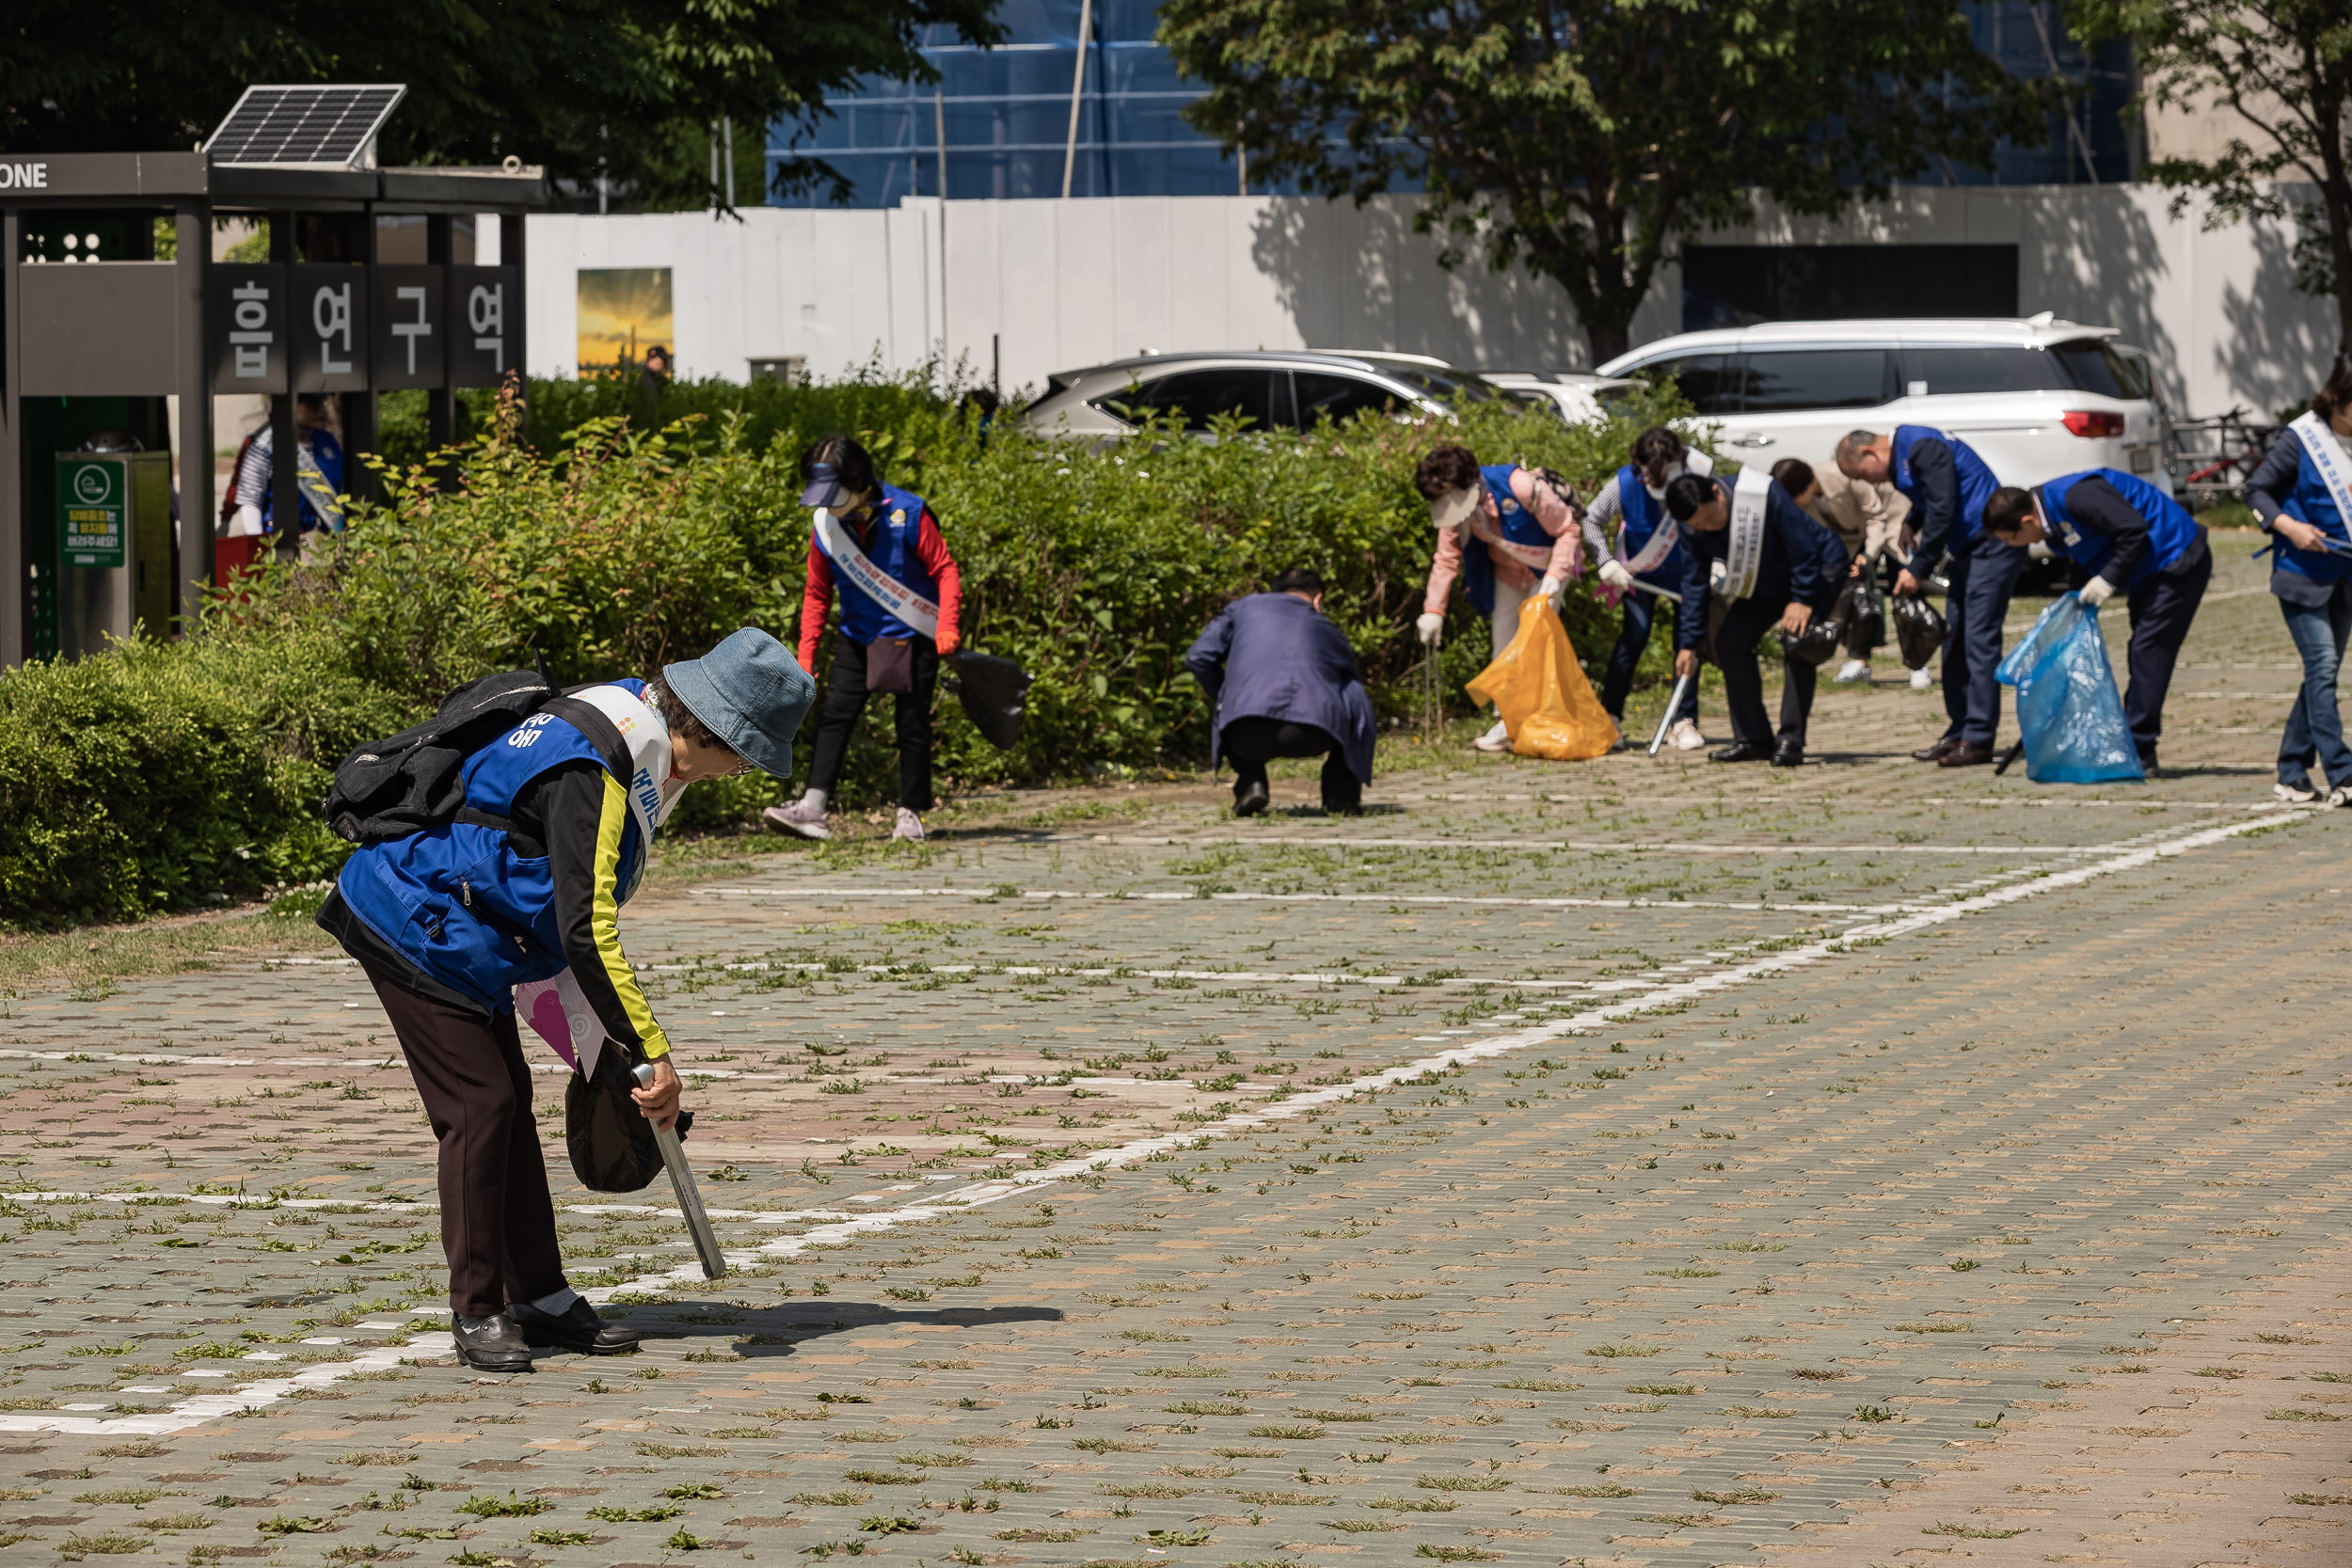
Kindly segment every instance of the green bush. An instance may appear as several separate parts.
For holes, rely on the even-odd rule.
[[[216,631],[179,643],[125,642],[80,662],[33,662],[0,678],[0,792],[11,808],[0,816],[0,920],[15,927],[133,918],[327,874],[348,849],[327,832],[317,809],[331,776],[322,761],[413,721],[402,697],[353,675],[321,631],[273,629],[260,636]]]

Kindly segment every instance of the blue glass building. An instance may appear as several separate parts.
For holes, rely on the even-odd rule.
[[[942,194],[957,199],[1045,198],[1062,195],[1075,83],[1079,121],[1069,173],[1072,197],[1227,195],[1283,188],[1248,180],[1239,163],[1181,119],[1180,111],[1204,89],[1178,74],[1166,50],[1154,42],[1157,0],[1095,0],[1082,81],[1077,81],[1081,0],[1006,0],[999,13],[1009,41],[988,51],[955,42],[945,26],[924,52],[943,77],[935,87],[873,79],[844,98],[800,150],[825,159],[851,182],[853,207],[894,207],[904,196]],[[1938,168],[1922,175],[1920,183],[2006,184],[2108,182],[2130,179],[2136,163],[2122,107],[2135,87],[2128,45],[2111,43],[2087,55],[2065,35],[2059,0],[1975,0],[1969,7],[1976,41],[2021,77],[2065,76],[2079,87],[2073,112],[2052,111],[2050,138],[2041,147],[2003,146],[1993,169]],[[786,125],[771,129],[771,167],[792,128]],[[803,196],[788,205],[823,205],[820,197]]]

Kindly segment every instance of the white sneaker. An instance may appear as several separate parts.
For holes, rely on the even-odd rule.
[[[1865,660],[1858,658],[1848,658],[1834,676],[1835,683],[1849,684],[1868,680],[1871,673],[1869,664]]]
[[[804,800],[787,806],[769,806],[761,814],[764,821],[775,828],[812,840],[827,840],[831,837],[823,810],[810,806]]]
[[[2319,799],[2318,803],[2322,809],[2339,809],[2352,803],[2352,786],[2337,786],[2330,789],[2326,796]]]
[[[2307,784],[2302,785],[2292,785],[2282,782],[2274,784],[2274,794],[2280,801],[2292,804],[2307,804],[2318,800],[2321,792]]]
[[[1925,668],[1911,671],[1909,678],[1911,688],[1915,690],[1926,690],[1931,689],[1934,683],[1930,673]]]
[[[925,831],[921,816],[911,809],[901,806],[898,809],[892,837],[894,841],[903,841],[920,843],[925,841]]]
[[[1511,740],[1506,723],[1499,721],[1472,742],[1473,748],[1479,751],[1491,753],[1508,752],[1511,749]]]
[[[1676,721],[1668,731],[1669,743],[1677,750],[1687,752],[1700,750],[1708,744],[1707,737],[1700,732],[1694,722],[1687,718]]]

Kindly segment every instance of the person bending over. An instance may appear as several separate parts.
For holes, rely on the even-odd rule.
[[[642,880],[652,836],[689,784],[754,768],[788,778],[792,737],[814,697],[813,683],[773,637],[744,627],[701,658],[669,665],[651,680],[624,679],[570,692],[558,712],[540,712],[493,741],[463,764],[464,807],[451,823],[360,847],[347,860],[317,919],[366,972],[393,1026],[438,1145],[440,1217],[457,1354],[463,1364],[489,1371],[529,1371],[534,1345],[612,1354],[636,1349],[636,1333],[607,1323],[565,1281],[513,995],[515,986],[571,972],[614,1049],[653,1066],[653,1082],[634,1098],[657,1126],[672,1125],[681,1100],[670,1046],[619,943],[618,911]]]
[[[1581,518],[1582,542],[1597,565],[1605,594],[1616,596],[1621,606],[1621,630],[1609,658],[1598,694],[1602,705],[1623,729],[1623,710],[1643,655],[1648,645],[1661,596],[1678,594],[1685,558],[1677,527],[1663,509],[1664,486],[1685,472],[1711,473],[1713,465],[1707,454],[1689,448],[1676,432],[1661,424],[1643,431],[1631,445],[1630,461],[1603,484]],[[1708,743],[1698,728],[1698,691],[1694,682],[1671,718],[1667,739],[1678,750],[1698,750]],[[1613,551],[1610,537],[1612,520],[1621,520]]]
[[[1555,605],[1578,574],[1580,542],[1571,496],[1565,483],[1546,472],[1511,464],[1481,467],[1468,448],[1440,444],[1420,461],[1414,485],[1428,503],[1438,538],[1416,629],[1421,643],[1434,650],[1440,641],[1447,604],[1457,576],[1464,580],[1471,604],[1490,620],[1491,654],[1498,658],[1518,633],[1518,609],[1530,593],[1540,592]],[[1500,721],[1473,743],[1479,750],[1500,753],[1511,748],[1507,727]]]
[[[830,838],[825,814],[867,697],[893,692],[900,787],[892,839],[921,842],[926,834],[921,814],[932,807],[933,701],[940,659],[960,647],[961,577],[931,511],[923,498],[882,482],[868,451],[845,435],[822,436],[803,454],[803,504],[814,512],[799,638],[800,663],[812,672],[836,585],[842,608],[807,785],[802,800],[762,812],[769,824],[809,839]]]
[[[1709,760],[1728,764],[1770,759],[1775,766],[1793,767],[1803,763],[1817,674],[1813,665],[1799,657],[1786,657],[1777,743],[1764,707],[1756,644],[1775,624],[1793,638],[1834,606],[1851,562],[1837,538],[1760,469],[1742,469],[1736,487],[1714,476],[1685,474],[1666,486],[1665,507],[1682,530],[1688,547],[1677,620],[1677,676],[1696,676],[1711,598],[1719,594],[1728,602],[1713,639],[1733,729],[1733,743],[1709,753]],[[1713,579],[1717,562],[1724,565],[1720,586]]]
[[[1221,756],[1234,765],[1234,814],[1246,816],[1264,812],[1270,800],[1266,764],[1270,759],[1324,756],[1320,799],[1327,813],[1359,812],[1362,786],[1372,779],[1375,729],[1373,710],[1346,636],[1323,614],[1324,584],[1318,573],[1294,568],[1276,578],[1270,592],[1236,599],[1218,614],[1185,654],[1185,664],[1212,700],[1212,761]]]
[[[2153,484],[2118,469],[2101,468],[2061,476],[2029,489],[2001,487],[1985,506],[1985,529],[2006,544],[2021,547],[2045,542],[2088,575],[2077,591],[2082,604],[2095,609],[2119,592],[2125,594],[2131,631],[2124,711],[2144,774],[2155,777],[2163,708],[2178,656],[2210,580],[2214,565],[2203,530],[2181,504]]]

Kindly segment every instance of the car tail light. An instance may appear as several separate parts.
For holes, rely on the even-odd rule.
[[[2125,419],[2121,413],[2100,411],[2068,411],[2062,415],[2062,422],[2070,433],[2079,437],[2092,438],[2123,436],[2125,430]]]

